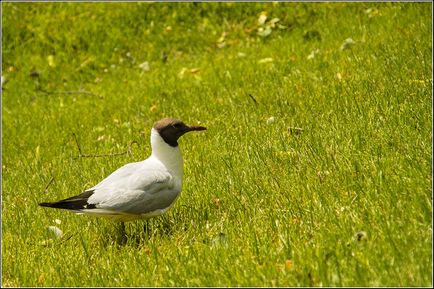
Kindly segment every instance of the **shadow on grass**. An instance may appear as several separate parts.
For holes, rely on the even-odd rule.
[[[110,226],[105,227],[103,233],[99,239],[103,247],[115,245],[119,247],[140,247],[155,239],[167,237],[166,238],[171,237],[176,230],[182,229],[186,230],[187,229],[185,224],[175,224],[175,220],[162,216],[157,218],[124,223],[125,222],[120,222],[114,223]]]

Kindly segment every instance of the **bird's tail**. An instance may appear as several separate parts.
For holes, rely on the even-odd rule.
[[[95,208],[95,204],[89,204],[88,202],[88,198],[95,192],[92,190],[90,191],[86,191],[76,196],[55,202],[45,202],[39,203],[39,206],[46,207],[56,208],[60,209],[75,210],[90,209]]]

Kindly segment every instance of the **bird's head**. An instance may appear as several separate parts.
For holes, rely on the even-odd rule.
[[[173,147],[178,146],[177,140],[183,135],[188,132],[193,131],[197,131],[206,130],[206,128],[202,126],[189,126],[180,120],[172,118],[164,118],[154,123],[153,127],[159,134],[166,143]]]

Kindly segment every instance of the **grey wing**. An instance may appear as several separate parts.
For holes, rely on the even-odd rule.
[[[179,194],[180,190],[176,189],[174,179],[167,171],[161,170],[142,170],[138,169],[130,174],[124,172],[121,178],[116,177],[108,181],[102,182],[98,185],[94,187],[94,194],[89,198],[88,202],[95,205],[96,209],[100,209],[127,214],[146,214],[157,210],[161,210],[169,207]]]

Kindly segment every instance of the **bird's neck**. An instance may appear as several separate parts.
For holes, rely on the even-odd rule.
[[[179,146],[173,147],[166,143],[156,130],[152,127],[151,134],[151,138],[152,156],[156,158],[164,164],[168,170],[180,177],[182,177],[183,173],[183,160],[181,152]]]

